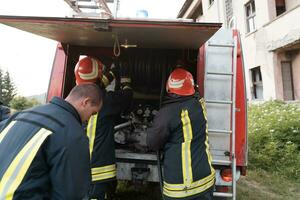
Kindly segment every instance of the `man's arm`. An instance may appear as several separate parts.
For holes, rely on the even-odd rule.
[[[155,151],[162,149],[168,138],[169,134],[168,126],[167,122],[167,118],[166,114],[167,114],[164,110],[160,110],[155,117],[153,123],[151,127],[147,129],[147,137],[146,141],[148,148],[152,150],[157,150]]]

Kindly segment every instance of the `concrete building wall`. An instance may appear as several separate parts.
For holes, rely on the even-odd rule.
[[[224,7],[224,1],[216,0],[211,4],[209,4],[209,0],[202,0],[203,14],[202,16],[199,16],[198,21],[213,22],[219,22],[223,23],[227,20],[225,20],[225,15],[224,10],[222,10]]]
[[[247,97],[252,100],[252,93],[253,89],[252,85],[251,69],[260,67],[262,76],[263,90],[263,97],[265,100],[276,99],[284,99],[284,91],[282,73],[282,62],[290,62],[292,66],[294,96],[296,100],[300,100],[300,24],[298,19],[300,19],[300,0],[285,0],[286,11],[277,17],[275,0],[255,0],[255,30],[251,32],[247,31],[246,6],[251,0],[232,0],[232,10],[236,20],[236,26],[239,30],[241,34],[245,67],[245,74],[247,87]],[[227,26],[225,0],[215,0],[213,4],[209,5],[209,0],[202,0],[203,15],[199,16],[197,20],[201,22],[222,22],[223,26]]]

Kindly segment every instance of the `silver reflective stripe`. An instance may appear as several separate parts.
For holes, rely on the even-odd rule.
[[[0,185],[0,199],[12,200],[15,191],[21,182],[25,175],[32,161],[39,149],[43,142],[52,132],[43,128],[42,128],[28,141],[22,149],[16,156],[4,174],[1,180]]]
[[[16,122],[17,121],[12,121],[12,122],[8,124],[5,128],[0,134],[0,144],[4,138],[9,131]]]

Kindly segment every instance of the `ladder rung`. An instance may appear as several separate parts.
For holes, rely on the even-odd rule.
[[[234,74],[232,72],[230,73],[216,72],[207,72],[207,74],[216,75],[228,75],[232,76]]]
[[[228,101],[218,100],[207,100],[204,102],[209,103],[222,104],[232,104],[232,101]]]
[[[76,0],[79,2],[91,2],[91,0]]]
[[[232,164],[232,162],[227,160],[212,160],[212,163],[216,165],[228,165],[228,166]]]
[[[234,46],[234,44],[218,44],[208,43],[208,46],[219,47],[229,47],[233,48]]]
[[[233,197],[233,194],[231,193],[226,193],[218,192],[214,192],[213,195],[217,197]]]
[[[223,133],[232,133],[232,131],[230,130],[224,130],[212,129],[208,129],[208,132]]]
[[[78,5],[78,8],[91,9],[99,9],[99,7],[98,6],[88,5]]]

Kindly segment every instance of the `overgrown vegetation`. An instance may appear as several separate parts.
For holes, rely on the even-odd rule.
[[[249,109],[249,160],[249,165],[250,169],[262,170],[262,169],[272,173],[272,174],[277,175],[298,181],[300,181],[300,107],[296,104],[289,104],[278,101],[271,101],[257,105],[251,105]]]

